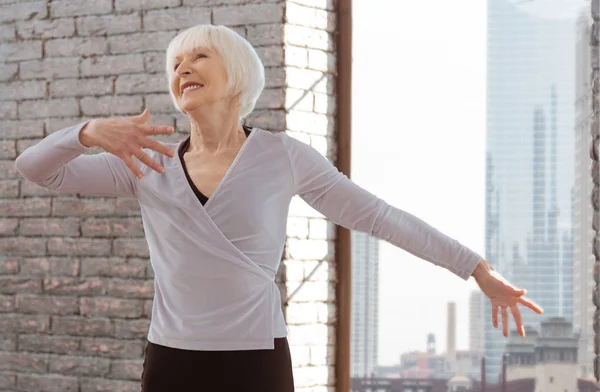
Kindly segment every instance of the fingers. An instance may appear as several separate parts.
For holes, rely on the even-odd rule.
[[[517,306],[515,305],[514,305],[510,307],[511,312],[516,325],[517,330],[520,336],[525,336],[525,334],[521,315],[519,310]]]
[[[506,338],[508,335],[508,311],[506,307],[502,307],[502,326],[503,334]]]
[[[131,156],[123,156],[125,157],[121,157],[121,158],[125,163],[128,168],[134,173],[138,179],[142,179],[143,178],[143,174],[139,168],[135,163]]]
[[[535,312],[539,314],[543,314],[543,309],[535,303],[524,297],[520,297],[517,301]]]
[[[498,307],[493,304],[492,305],[492,321],[494,328],[498,328]]]
[[[168,135],[173,133],[174,131],[173,127],[160,125],[141,125],[137,127],[140,131],[147,135],[159,135],[163,134]]]
[[[148,121],[150,112],[148,112],[150,111],[146,108],[141,114],[134,116],[131,117],[131,121],[132,121],[137,124],[142,124]]]
[[[148,138],[143,138],[142,143],[142,147],[151,149],[155,151],[166,155],[170,157],[174,157],[175,156],[175,152],[162,143],[158,141]]]
[[[151,159],[146,153],[141,150],[135,155],[142,163],[144,163],[145,164],[152,169],[160,173],[164,173],[164,168],[157,162]]]

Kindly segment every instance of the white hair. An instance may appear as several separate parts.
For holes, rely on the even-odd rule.
[[[183,31],[171,40],[166,50],[166,70],[170,87],[171,83],[171,76],[175,63],[175,57],[179,54],[188,52],[198,48],[206,48],[217,51],[224,61],[231,95],[239,94],[240,106],[240,117],[244,118],[253,111],[256,102],[261,94],[265,84],[264,67],[255,50],[249,42],[234,31],[224,26],[200,24]],[[169,86],[170,94],[175,106],[179,111],[184,112],[177,104],[177,100]]]

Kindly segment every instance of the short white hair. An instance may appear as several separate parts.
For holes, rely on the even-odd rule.
[[[198,48],[206,48],[217,51],[224,61],[231,95],[239,94],[240,104],[240,117],[244,118],[253,111],[256,103],[264,88],[265,83],[264,66],[251,44],[244,38],[234,31],[222,25],[214,25],[200,24],[184,30],[171,40],[166,50],[166,69],[170,94],[177,110],[183,112],[171,90],[171,77],[175,63],[175,57],[180,54],[188,52]]]

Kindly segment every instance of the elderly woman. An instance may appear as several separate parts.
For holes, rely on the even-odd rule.
[[[494,325],[498,327],[498,309],[501,309],[504,336],[508,333],[508,308],[512,311],[519,333],[524,334],[518,303],[541,313],[541,309],[523,297],[524,290],[517,290],[492,271],[482,257],[413,216],[390,205],[353,183],[313,148],[281,132],[272,132],[242,125],[242,120],[251,112],[264,87],[264,67],[249,42],[225,26],[199,25],[182,32],[171,41],[166,52],[166,70],[173,104],[190,119],[190,136],[178,143],[160,143],[149,136],[174,133],[172,127],[148,125],[149,110],[133,117],[94,119],[53,133],[18,157],[15,165],[24,178],[58,192],[102,196],[129,196],[139,201],[152,266],[155,272],[152,317],[147,339],[142,384],[143,392],[198,391],[236,391],[285,392],[294,391],[291,361],[279,291],[274,281],[286,238],[286,222],[290,200],[296,195],[339,225],[371,234],[466,279],[473,276],[491,301]],[[96,146],[106,151],[95,155],[83,153]]]

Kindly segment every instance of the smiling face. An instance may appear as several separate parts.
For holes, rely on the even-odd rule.
[[[214,50],[206,48],[199,48],[177,54],[174,59],[170,86],[171,91],[182,111],[187,113],[201,106],[212,105],[220,101],[226,101],[230,98],[230,91],[226,69],[222,57]]]

